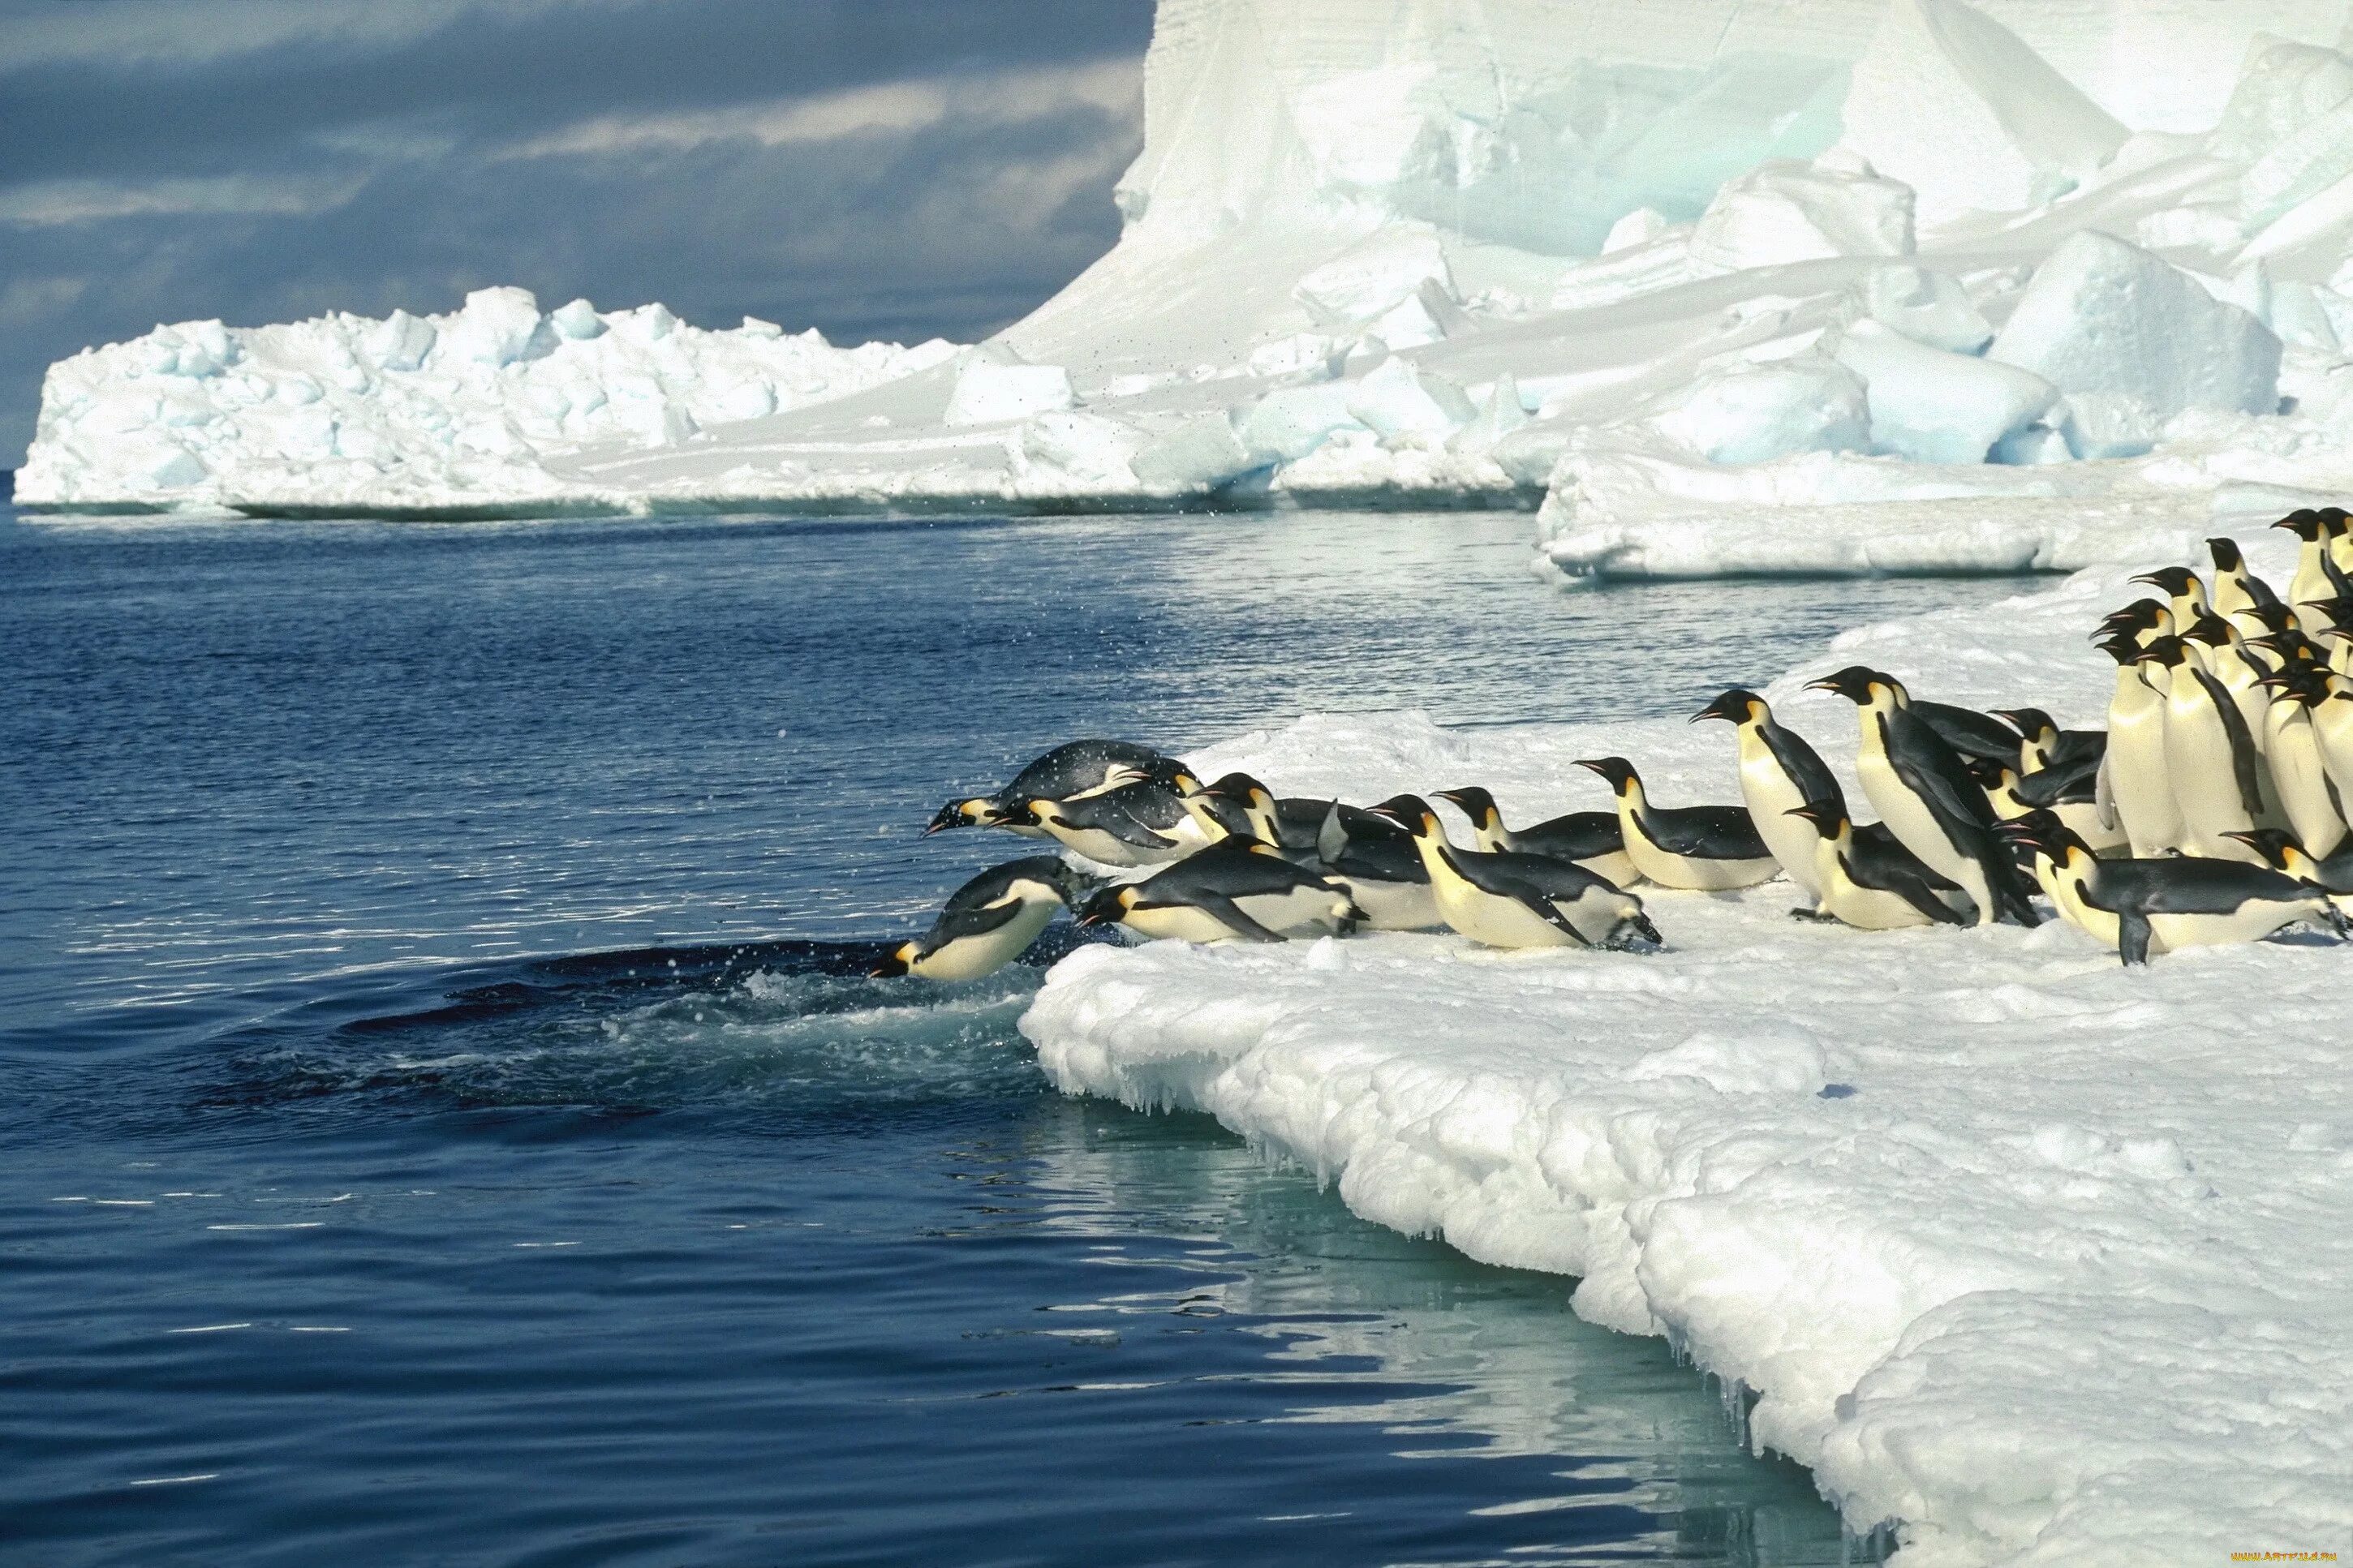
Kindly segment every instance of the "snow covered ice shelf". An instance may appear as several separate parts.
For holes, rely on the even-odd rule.
[[[1450,937],[1387,936],[1267,948],[1089,947],[1059,964],[1021,1026],[1064,1090],[1209,1111],[1240,1134],[1329,1176],[1356,1213],[1496,1263],[1577,1275],[1576,1309],[1612,1328],[1669,1335],[1702,1366],[1754,1391],[1753,1437],[1807,1464],[1857,1531],[1896,1521],[1901,1565],[2221,1563],[2232,1551],[2353,1551],[2353,1073],[2348,1073],[2347,951],[2316,939],[2180,952],[2133,972],[2068,926],[1869,934],[1788,921],[1793,889],[1782,881],[1731,896],[1643,891],[1669,944],[1662,953],[1489,953]],[[1509,818],[1605,804],[1571,759],[1615,751],[1635,758],[1665,803],[1735,797],[1729,730],[1669,721],[1449,731],[1415,714],[1313,719],[1211,748],[1200,766],[1250,768],[1286,793],[1382,795],[1477,781],[1493,786]],[[1847,704],[1799,689],[1804,679],[1856,659],[1890,668],[1939,700],[2040,701],[2066,723],[2097,720],[2109,679],[2083,641],[2090,619],[2131,594],[2122,569],[2087,572],[2051,594],[1857,631],[1767,692],[1842,772],[1856,722]]]

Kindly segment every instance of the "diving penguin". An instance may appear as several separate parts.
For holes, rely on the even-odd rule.
[[[1065,906],[1077,908],[1094,883],[1059,858],[1042,856],[1013,860],[993,868],[968,881],[949,897],[931,928],[921,937],[900,945],[871,972],[875,977],[910,976],[948,982],[983,978],[1018,958]]]
[[[1069,848],[1099,864],[1124,868],[1160,864],[1181,858],[1199,842],[1183,802],[1168,785],[1148,777],[1104,791],[1060,800],[1039,796],[1018,804],[1008,812],[1007,820],[1015,826],[1034,826]]]
[[[1859,708],[1858,773],[1867,796],[1896,838],[1934,870],[1957,884],[1972,900],[1979,926],[2005,918],[2031,928],[2040,921],[2009,850],[1994,832],[1995,814],[1981,787],[1971,778],[1957,754],[1907,707],[1908,696],[1894,676],[1852,665],[1809,685],[1849,698]]]
[[[1725,805],[1670,808],[1651,806],[1638,773],[1625,758],[1579,759],[1577,764],[1597,773],[1613,789],[1629,856],[1643,877],[1664,887],[1691,890],[1721,890],[1759,884],[1781,873],[1781,868],[1746,807]]]
[[[1817,873],[1822,834],[1818,819],[1800,811],[1807,806],[1834,807],[1843,817],[1845,804],[1841,788],[1810,742],[1777,721],[1765,700],[1751,690],[1734,689],[1721,694],[1690,721],[1725,720],[1737,726],[1738,768],[1743,799],[1755,828],[1789,879],[1818,902],[1823,895]]]
[[[1962,894],[1953,883],[1931,870],[1890,834],[1861,835],[1853,828],[1841,802],[1829,801],[1792,808],[1790,814],[1807,821],[1817,847],[1818,919],[1832,919],[1861,930],[1889,930],[1932,924],[1968,925],[1968,918],[1956,906]]]
[[[1626,851],[1621,826],[1614,812],[1573,812],[1516,830],[1508,828],[1490,792],[1477,785],[1436,792],[1437,797],[1457,806],[1471,822],[1476,848],[1483,852],[1515,851],[1570,861],[1624,889],[1641,879]]]
[[[1172,789],[1179,764],[1152,749],[1130,742],[1107,740],[1082,740],[1060,745],[1021,768],[1012,781],[992,795],[953,800],[937,811],[926,829],[926,835],[963,826],[1000,826],[1031,837],[1049,837],[1041,827],[1011,820],[1020,806],[1035,798],[1064,800],[1103,792],[1142,777],[1155,779]]]
[[[1406,794],[1371,808],[1411,834],[1428,872],[1438,908],[1450,927],[1473,941],[1495,948],[1619,947],[1638,937],[1656,943],[1662,940],[1638,899],[1572,862],[1518,852],[1462,850],[1449,844],[1435,810],[1419,797]]]
[[[1207,943],[1232,941],[1271,942],[1293,938],[1351,933],[1364,916],[1344,889],[1327,879],[1293,864],[1271,847],[1251,837],[1229,837],[1140,881],[1106,888],[1088,900],[1080,912],[1080,924],[1121,923],[1148,937]]]

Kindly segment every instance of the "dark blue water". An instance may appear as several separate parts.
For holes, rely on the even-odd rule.
[[[1748,1458],[1714,1394],[1661,1347],[1579,1324],[1560,1279],[1482,1268],[1370,1226],[1205,1121],[1067,1100],[1048,1090],[1014,1028],[1035,968],[948,991],[860,978],[873,947],[1012,842],[917,836],[933,806],[1072,733],[1116,733],[1178,749],[1307,710],[1419,706],[1461,723],[1688,708],[1728,681],[1761,679],[1841,626],[1996,587],[1855,583],[1561,595],[1526,573],[1525,519],[1271,518],[842,525],[790,521],[426,526],[191,523],[28,525],[0,512],[0,1559],[12,1563],[862,1563],[1838,1562],[1839,1530],[1801,1472]]]

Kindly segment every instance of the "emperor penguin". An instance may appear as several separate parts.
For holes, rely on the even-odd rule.
[[[1352,829],[1346,809],[1335,801],[1330,805],[1317,847],[1315,868],[1345,889],[1365,914],[1365,923],[1377,931],[1425,931],[1443,928],[1445,920],[1438,906],[1430,874],[1415,842],[1393,822],[1358,811],[1380,826],[1377,832]]]
[[[1847,697],[1859,708],[1858,773],[1867,796],[1895,837],[1934,870],[1958,885],[1973,902],[1978,925],[1989,925],[2003,918],[2031,928],[2041,921],[2008,848],[1994,831],[1995,816],[1989,802],[1951,746],[1910,711],[1905,688],[1892,675],[1852,665],[1810,685]]]
[[[1100,793],[1144,778],[1155,779],[1172,790],[1179,764],[1152,749],[1126,742],[1091,739],[1068,742],[1034,760],[1018,772],[1012,781],[992,795],[958,799],[943,805],[931,820],[926,834],[964,826],[1001,826],[1026,837],[1050,837],[1037,825],[1016,820],[1021,806],[1034,798],[1070,799]]]
[[[1017,826],[1037,826],[1065,847],[1099,864],[1128,868],[1176,860],[1199,844],[1191,827],[1184,805],[1171,789],[1151,778],[1101,792],[1059,800],[1040,796],[1019,804],[1008,818]]]
[[[1843,817],[1845,799],[1835,777],[1806,738],[1778,723],[1765,699],[1743,688],[1723,692],[1690,721],[1725,720],[1736,725],[1739,778],[1744,803],[1757,833],[1792,882],[1819,902],[1824,894],[1817,872],[1823,840],[1820,818],[1799,808],[1834,808]]]
[[[2018,732],[1997,717],[1965,708],[1911,698],[1907,693],[1901,703],[1961,757],[2019,767],[2023,742]]]
[[[2318,678],[2314,696],[2306,704],[2313,723],[2315,736],[2327,773],[2341,798],[2353,803],[2353,680],[2333,675]]]
[[[2190,666],[2180,638],[2159,638],[2137,656],[2152,679],[2167,683],[2163,722],[2165,771],[2184,823],[2179,847],[2190,854],[2229,859],[2245,858],[2245,848],[2222,836],[2259,826],[2263,814],[2256,747],[2235,702],[2217,677]]]
[[[950,983],[985,977],[1020,957],[1062,908],[1081,905],[1094,884],[1058,857],[1039,856],[1003,863],[974,878],[950,896],[930,929],[922,937],[901,944],[871,973],[876,977],[911,976]]]
[[[2121,634],[2129,637],[2137,647],[2156,636],[2169,635],[2176,630],[2170,610],[2163,601],[2145,597],[2109,614],[2099,624],[2094,640]]]
[[[2080,763],[2063,769],[2045,769],[2021,779],[2015,771],[1994,763],[1976,764],[1992,774],[1985,785],[1987,795],[2002,825],[2040,813],[2048,813],[2080,837],[2096,852],[2103,853],[2127,847],[2129,841],[2124,830],[2105,821],[2095,799],[2095,766]]]
[[[2325,605],[2338,594],[2330,575],[2330,530],[2327,521],[2313,509],[2299,509],[2271,525],[2274,528],[2291,531],[2299,542],[2298,556],[2286,597],[2290,606],[2307,632],[2318,632],[2339,623]]]
[[[2100,859],[2063,827],[2042,824],[2033,833],[2036,847],[2052,857],[2057,879],[2070,887],[2081,923],[2096,937],[2115,942],[2123,963],[2145,964],[2150,953],[2261,940],[2291,924],[2308,921],[2342,934],[2347,925],[2323,889],[2257,864],[2192,857]]]
[[[2161,589],[2168,595],[2168,607],[2177,634],[2195,623],[2200,616],[2211,613],[2211,605],[2202,582],[2195,573],[2184,567],[2168,567],[2137,575],[2132,581],[2149,584]]]
[[[2268,584],[2249,570],[2237,542],[2229,538],[2211,538],[2206,541],[2215,569],[2212,596],[2212,610],[2236,626],[2244,637],[2266,636],[2271,629],[2260,612],[2281,607],[2279,597]]]
[[[2108,742],[2099,776],[2098,792],[2103,821],[2121,826],[2135,857],[2149,858],[2179,849],[2187,831],[2166,761],[2164,727],[2167,690],[2144,675],[2141,646],[2121,634],[2100,644],[2118,663],[2108,711]]]
[[[2316,858],[2290,832],[2271,827],[2239,836],[2269,867],[2300,881],[2316,885],[2328,894],[2331,901],[2341,914],[2353,915],[2353,845],[2348,845],[2325,858]]]
[[[2316,855],[2325,858],[2333,853],[2348,834],[2342,795],[2331,781],[2312,716],[2312,705],[2327,700],[2327,679],[2314,670],[2284,670],[2265,679],[2275,694],[2265,714],[2266,731],[2260,742],[2279,810],[2295,837]]]
[[[1969,921],[1956,906],[1962,897],[1956,885],[1931,870],[1890,834],[1858,836],[1841,803],[1828,801],[1792,807],[1790,815],[1802,817],[1812,830],[1818,860],[1814,879],[1819,888],[1817,919],[1832,919],[1860,930],[1882,931],[1933,924],[1968,926]]]
[[[1512,851],[1571,861],[1620,888],[1632,886],[1641,879],[1626,851],[1622,828],[1615,812],[1573,812],[1516,830],[1509,828],[1491,794],[1481,786],[1466,786],[1436,792],[1437,797],[1456,805],[1471,823],[1476,849],[1483,852]]]
[[[1450,927],[1474,942],[1498,948],[1621,947],[1637,937],[1656,943],[1662,940],[1640,900],[1572,862],[1520,852],[1461,850],[1449,843],[1434,808],[1420,797],[1405,794],[1371,808],[1409,832],[1427,869],[1439,910]]]
[[[1630,859],[1645,879],[1666,888],[1706,891],[1731,889],[1762,883],[1780,874],[1782,868],[1745,806],[1718,805],[1671,808],[1652,806],[1635,767],[1622,757],[1577,760],[1577,763],[1601,777],[1612,788]]]
[[[2028,707],[1995,711],[1995,715],[2017,730],[2023,738],[2019,772],[2022,776],[2055,767],[2071,766],[2086,758],[2096,761],[2105,752],[2108,737],[2103,730],[2062,730],[2044,710]]]
[[[1293,864],[1273,847],[1254,838],[1236,836],[1223,839],[1144,879],[1104,889],[1088,900],[1080,912],[1080,924],[1121,923],[1148,937],[1207,943],[1232,941],[1261,942],[1352,932],[1364,916],[1344,889],[1324,877]]]
[[[2316,509],[2316,513],[2327,533],[2329,556],[2335,575],[2353,574],[2353,516],[2341,507],[2330,506]]]

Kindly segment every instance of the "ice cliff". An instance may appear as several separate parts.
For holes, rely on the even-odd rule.
[[[1564,571],[1605,574],[2077,566],[2207,530],[2214,513],[2352,489],[2353,81],[2348,0],[1164,0],[1146,69],[1145,148],[1117,193],[1127,222],[1117,247],[1028,319],[980,346],[839,349],[760,325],[705,333],[653,307],[607,315],[493,289],[449,317],[237,329],[184,323],[55,366],[19,504],[376,510],[803,507],[1542,504],[1542,539]]]

